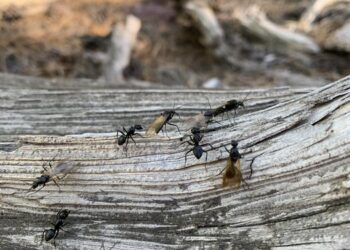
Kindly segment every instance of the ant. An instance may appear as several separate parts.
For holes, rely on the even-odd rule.
[[[39,186],[42,185],[42,186],[37,192],[44,188],[47,183],[51,180],[55,183],[56,186],[60,189],[60,188],[57,182],[59,180],[66,176],[73,168],[77,166],[77,165],[72,162],[66,161],[61,161],[54,166],[56,167],[52,167],[51,162],[48,163],[50,168],[50,169],[45,168],[45,164],[42,166],[43,170],[41,173],[42,175],[34,180],[30,189],[29,190],[35,189]]]
[[[137,135],[138,135],[142,137],[140,134],[134,132],[137,130],[141,130],[143,129],[141,125],[133,125],[135,126],[131,126],[127,131],[123,126],[123,131],[119,130],[117,130],[117,133],[118,145],[123,145],[126,141],[126,145],[125,147],[127,150],[127,146],[128,144],[129,138],[136,144],[132,136]],[[119,133],[123,134],[120,136],[118,136]]]
[[[225,171],[223,177],[223,187],[230,186],[237,186],[239,187],[242,181],[248,186],[249,186],[243,178],[242,176],[240,160],[242,157],[238,150],[237,145],[238,147],[238,142],[234,140],[231,141],[231,146],[232,146],[230,150],[228,150],[226,146],[224,146],[225,150],[229,153],[229,157],[226,164],[225,168],[217,175],[219,175],[224,171]],[[250,174],[249,178],[250,178],[253,172],[252,165],[256,157],[254,157],[251,162],[250,165]]]
[[[210,122],[215,122],[221,125],[220,123],[214,120],[213,120],[216,115],[215,110],[216,112],[216,109],[212,109],[208,98],[207,99],[210,109],[204,111],[204,113],[202,112],[196,115],[191,117],[186,120],[187,128],[206,128]]]
[[[218,107],[212,112],[212,114],[214,117],[224,113],[227,112],[234,110],[235,114],[236,115],[237,115],[237,111],[239,108],[240,107],[244,108],[244,104],[243,101],[239,101],[234,99],[226,102],[225,104]]]
[[[164,111],[161,115],[157,117],[154,121],[149,127],[146,132],[146,135],[154,135],[159,133],[159,131],[163,129],[163,127],[164,125],[165,133],[167,133],[166,128],[166,124],[171,125],[176,127],[179,133],[180,133],[180,130],[178,126],[174,124],[170,123],[170,121],[173,117],[175,114],[179,116],[180,117],[178,113],[174,110],[167,110],[169,111]]]
[[[44,230],[42,234],[42,240],[41,240],[42,242],[44,238],[46,240],[44,241],[49,241],[53,239],[55,247],[56,247],[55,239],[56,239],[59,233],[60,229],[64,231],[62,227],[68,223],[64,223],[64,221],[68,216],[70,212],[70,211],[65,209],[59,211],[56,216],[56,222],[54,223],[50,223],[55,227],[53,228]]]
[[[211,112],[213,117],[226,113],[228,118],[231,120],[231,119],[228,114],[228,112],[233,111],[234,111],[235,116],[237,115],[237,111],[240,107],[245,108],[244,102],[249,95],[251,93],[247,93],[247,94],[243,100],[242,101],[234,99],[227,101],[222,105],[216,108]],[[223,116],[222,118],[224,118]]]
[[[211,148],[212,149],[216,149],[210,144],[205,144],[199,145],[199,144],[203,137],[199,128],[197,127],[195,127],[191,129],[191,132],[193,136],[190,136],[190,140],[192,141],[186,141],[180,144],[186,143],[186,142],[190,145],[194,147],[185,153],[185,167],[186,165],[187,159],[187,155],[192,151],[194,155],[197,159],[200,159],[204,152],[206,155],[206,162],[207,160],[208,154],[206,150],[203,149],[203,146],[209,145]]]

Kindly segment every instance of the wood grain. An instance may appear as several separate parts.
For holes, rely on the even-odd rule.
[[[0,113],[0,211],[0,249],[54,249],[53,245],[46,243],[40,244],[41,231],[48,229],[58,210],[62,208],[70,209],[69,223],[57,238],[57,249],[97,249],[101,247],[117,249],[346,249],[350,244],[350,191],[350,145],[350,76],[314,91],[281,89],[241,91],[163,90],[131,90],[87,88],[83,89],[75,88],[45,90],[41,88],[9,88],[1,90]],[[182,120],[207,108],[207,96],[213,107],[233,98],[243,99],[248,95],[245,109],[232,119],[225,118],[209,125],[203,141],[217,147],[229,144],[232,139],[238,140],[240,152],[244,155],[241,164],[243,175],[249,186],[238,189],[221,187],[222,176],[217,175],[225,166],[228,153],[222,148],[209,152],[207,167],[204,159],[198,160],[191,154],[184,166],[184,154],[189,148],[185,145],[180,145],[180,135],[169,127],[169,137],[162,134],[153,138],[136,138],[137,145],[130,143],[127,153],[116,144],[116,128],[139,123],[147,125],[163,110],[178,105],[182,105],[179,110]],[[82,165],[60,182],[61,193],[52,182],[38,193],[26,193],[35,177],[40,176],[41,166],[54,157],[56,161],[68,159]],[[248,180],[250,160],[256,156],[252,178]],[[174,122],[181,126],[181,120],[174,117]]]

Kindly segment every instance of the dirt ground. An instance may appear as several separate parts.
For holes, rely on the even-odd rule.
[[[141,18],[142,27],[132,57],[131,63],[125,72],[125,76],[153,82],[161,82],[168,85],[183,85],[189,87],[201,87],[203,82],[212,78],[218,78],[224,86],[248,86],[252,87],[293,85],[298,86],[307,86],[329,82],[350,74],[350,54],[330,51],[324,51],[315,55],[308,55],[302,58],[274,51],[240,33],[231,20],[232,11],[238,7],[242,7],[242,1],[236,0],[229,1],[225,0],[209,1],[214,10],[225,32],[227,42],[235,52],[238,60],[258,62],[266,68],[265,72],[238,71],[213,56],[200,42],[201,36],[181,7],[181,1],[150,0],[146,1],[136,0],[123,1],[119,0],[82,0],[78,1],[66,0],[43,0],[42,8],[27,7],[24,11],[15,6],[3,8],[0,23],[0,72],[47,77],[74,78],[88,78],[97,79],[103,75],[103,58],[108,48],[109,36],[114,24],[123,21],[129,13]],[[245,5],[256,3],[265,11],[270,19],[277,23],[282,24],[289,20],[297,20],[300,16],[313,1],[309,0],[295,1],[279,0],[244,1]]]

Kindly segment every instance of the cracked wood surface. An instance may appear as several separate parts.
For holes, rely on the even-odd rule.
[[[69,86],[65,89],[45,89],[18,84],[12,88],[4,82],[0,96],[0,224],[0,249],[55,249],[48,243],[39,244],[42,230],[50,228],[50,223],[59,209],[64,208],[71,210],[65,232],[61,232],[56,241],[57,249],[97,249],[101,247],[117,249],[346,249],[350,244],[350,179],[350,111],[350,77],[314,90],[298,90],[282,89],[239,91],[167,90],[140,90],[100,89],[86,85],[85,90]],[[249,187],[233,188],[221,188],[222,175],[216,176],[226,164],[227,152],[222,148],[209,152],[207,166],[204,159],[198,160],[190,154],[184,166],[184,154],[189,148],[185,145],[180,145],[180,135],[169,126],[168,137],[161,133],[155,138],[135,138],[137,144],[130,143],[127,154],[116,144],[115,129],[139,122],[146,127],[164,109],[180,105],[179,112],[183,120],[207,108],[206,96],[213,107],[221,104],[230,99],[245,99],[246,109],[241,111],[233,118],[218,118],[219,123],[211,123],[204,135],[203,143],[210,143],[215,147],[229,144],[232,139],[240,141],[238,146],[243,156],[241,167]],[[41,165],[55,157],[55,161],[68,159],[81,165],[59,183],[61,191],[51,182],[38,193],[27,193],[34,178],[40,175]],[[250,160],[255,156],[253,176],[248,180]],[[181,119],[174,117],[174,122],[182,128]]]

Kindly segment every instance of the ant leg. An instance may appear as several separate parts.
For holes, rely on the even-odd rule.
[[[223,124],[215,120],[212,120],[212,122],[214,122],[220,125],[221,126]]]
[[[119,130],[117,130],[117,139],[119,137],[119,133],[120,133],[125,136],[125,133],[123,131]]]
[[[225,112],[223,116],[223,118],[226,114],[227,120],[231,123],[229,124],[233,125],[229,115],[228,116],[228,112]]]
[[[210,108],[211,110],[212,108],[208,97],[206,95],[205,99],[206,98]]]
[[[43,165],[42,168],[45,170],[40,172],[43,173],[44,171],[48,172],[47,167],[46,169]],[[51,168],[52,168],[52,167],[51,166]]]
[[[256,158],[262,155],[263,153],[260,154],[252,158],[250,165],[249,164],[250,170],[250,174],[248,178],[249,179],[250,179],[253,173],[253,169],[252,166]]]
[[[203,151],[205,150],[202,151],[206,154],[206,157],[205,162],[206,160],[205,164],[205,168],[206,172],[208,171],[207,168],[207,161],[208,155],[207,151]]]
[[[134,136],[137,135],[141,137],[141,138],[145,138],[145,137],[138,133],[135,133]]]
[[[190,141],[185,141],[179,144],[181,145],[185,143],[187,143],[192,146],[196,146],[192,143],[194,140],[192,136],[188,136],[190,137]]]
[[[188,141],[185,141],[179,144],[181,145],[185,143],[187,143],[192,146],[196,146],[194,144]]]
[[[222,169],[216,176],[221,175],[224,171],[226,168],[226,167]]]
[[[61,208],[57,213],[56,218],[59,219],[61,211],[63,210]]]
[[[57,237],[59,233],[60,228],[59,230],[58,228],[55,232],[55,234],[53,238],[54,242],[53,240],[55,247],[56,245],[55,244],[55,240]]]
[[[230,152],[225,145],[224,147],[228,154],[229,153],[230,155]]]
[[[67,222],[63,224],[62,225],[60,228],[62,231],[67,232],[69,232],[67,230],[63,230],[63,228],[61,227],[66,226],[72,223],[68,222]]]
[[[104,243],[102,240],[102,244],[99,250],[103,250],[101,249],[105,250]]]
[[[165,135],[169,138],[170,138],[167,133],[166,124],[165,122],[164,127]]]
[[[112,250],[118,242],[115,242],[109,250]]]
[[[215,150],[216,148],[211,145],[212,144],[206,143],[201,145],[202,147],[206,146],[210,146],[211,150]]]
[[[55,184],[59,189],[59,192],[61,192],[60,186],[58,184],[54,179],[52,179]]]
[[[38,192],[45,187],[45,184],[42,184],[44,185],[33,193],[36,193]]]
[[[65,230],[61,227],[60,226],[60,230],[61,230],[67,233],[68,232],[69,234],[69,231]],[[64,224],[65,225],[68,223]]]
[[[251,162],[249,166],[250,170],[250,174],[248,178],[249,180],[251,178],[253,173],[253,169],[252,166],[255,159],[255,157]]]
[[[47,231],[50,231],[46,229],[45,229],[42,234],[42,236],[40,244],[42,244],[43,240],[44,240],[44,236]]]
[[[128,131],[124,128],[126,127],[123,127],[123,131],[127,134],[128,134]]]
[[[235,116],[232,118],[235,118],[237,115],[237,111],[235,109]],[[233,119],[233,125],[236,125],[235,120],[236,119]]]
[[[130,135],[131,140],[133,141],[136,146],[136,143],[132,136]]]
[[[175,113],[182,122],[182,120],[180,116],[176,111]]]
[[[167,124],[171,125],[176,127],[179,133],[181,134],[179,127],[176,125],[168,122]]]
[[[125,145],[124,149],[126,153],[126,157],[127,155],[127,148],[129,140],[129,137],[127,137],[126,141],[126,145]]]
[[[188,153],[189,153],[194,149],[190,149],[190,150],[186,152],[185,157],[185,165],[186,167],[187,157]]]
[[[242,178],[244,177],[241,178],[243,182],[248,188],[249,190],[249,184]]]

